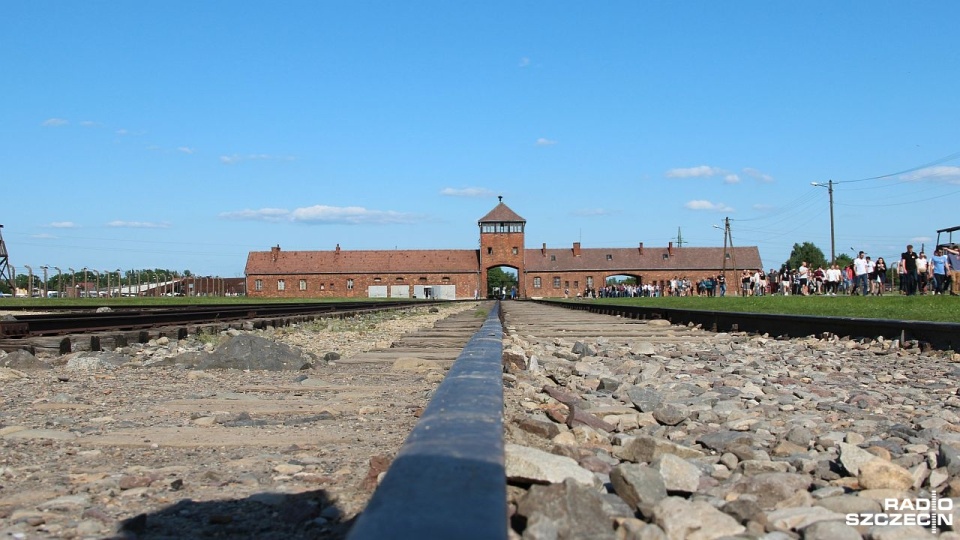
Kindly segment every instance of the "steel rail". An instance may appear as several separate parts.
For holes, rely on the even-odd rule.
[[[263,318],[298,317],[347,316],[363,312],[399,309],[432,304],[436,302],[404,302],[356,302],[289,304],[252,304],[178,307],[170,309],[122,310],[99,313],[93,312],[59,314],[17,315],[11,320],[0,321],[0,338],[12,338],[73,334],[109,330],[130,330],[172,325],[198,324]]]
[[[960,351],[960,324],[938,322],[819,316],[731,312],[593,303],[588,301],[572,302],[544,300],[533,300],[535,302],[595,313],[619,316],[637,319],[664,319],[676,324],[695,324],[712,331],[739,331],[789,337],[820,336],[827,334],[853,338],[875,338],[882,336],[887,339],[898,339],[903,343],[910,340],[917,340],[922,346],[942,350]]]
[[[348,538],[354,540],[449,538],[487,540],[506,539],[508,530],[503,435],[502,339],[503,331],[498,301],[479,331],[469,341],[440,385],[365,509],[359,517]]]

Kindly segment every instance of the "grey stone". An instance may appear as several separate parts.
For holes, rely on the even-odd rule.
[[[680,404],[667,403],[656,407],[653,411],[653,416],[659,423],[670,426],[676,426],[688,418],[690,413],[688,408]]]
[[[711,540],[739,534],[747,529],[740,524],[732,517],[718,510],[705,501],[690,501],[677,497],[668,497],[657,504],[653,511],[653,521],[672,539],[697,540]]]
[[[734,486],[734,491],[738,493],[754,495],[763,508],[768,509],[775,508],[777,504],[788,499],[793,496],[799,491],[806,491],[813,481],[808,475],[789,473],[762,473],[755,476],[745,477]]]
[[[641,435],[628,441],[620,448],[618,457],[630,461],[638,463],[644,462],[648,463],[665,454],[672,454],[682,458],[695,458],[704,456],[703,452],[696,449],[677,444],[668,440],[645,435]]]
[[[706,447],[721,453],[728,451],[728,448],[736,446],[751,446],[755,443],[755,439],[752,434],[734,431],[719,431],[701,435],[696,441]]]
[[[558,483],[570,478],[578,483],[593,486],[599,485],[599,481],[593,473],[582,467],[572,458],[551,454],[535,448],[513,444],[507,444],[505,448],[505,461],[506,473],[508,480],[539,483]]]
[[[855,445],[844,443],[839,443],[840,453],[840,462],[850,475],[857,476],[861,466],[878,458],[877,456]]]
[[[803,427],[795,427],[786,434],[785,440],[804,448],[807,448],[816,438],[812,431]]]
[[[650,466],[657,470],[662,478],[666,489],[670,492],[680,492],[691,493],[696,492],[699,486],[700,476],[700,470],[694,465],[681,458],[671,454],[665,454],[656,459]]]
[[[632,386],[626,390],[627,396],[635,407],[642,412],[651,412],[663,402],[663,396],[658,392],[650,388],[636,386]]]
[[[630,463],[623,463],[613,468],[610,473],[611,483],[617,495],[634,508],[638,508],[642,505],[653,505],[667,497],[667,491],[663,479],[658,471],[648,466]]]
[[[275,342],[262,337],[246,334],[230,338],[218,347],[211,353],[202,358],[196,368],[204,370],[215,369],[264,370],[270,371],[299,370],[306,361],[300,350],[285,344]]]
[[[4,367],[24,371],[41,370],[52,369],[51,365],[38,359],[28,351],[24,350],[17,350],[9,353],[0,359],[0,367]]]
[[[517,504],[517,513],[527,519],[527,526],[523,538],[543,539],[554,538],[559,540],[585,538],[614,539],[613,521],[603,512],[603,502],[601,496],[595,489],[581,485],[571,479],[567,479],[562,483],[545,486],[535,484]]]
[[[815,505],[823,507],[840,514],[871,514],[881,512],[881,503],[875,499],[860,497],[856,495],[849,494],[823,498],[815,502]]]
[[[819,521],[810,525],[802,530],[804,540],[861,540],[862,536],[855,528],[840,521]]]

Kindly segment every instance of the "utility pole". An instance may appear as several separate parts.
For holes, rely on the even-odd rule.
[[[735,260],[732,236],[729,217],[725,217],[724,224],[724,245],[722,257],[723,257],[721,266],[722,270],[722,274],[726,279],[727,260],[730,259],[732,264],[733,278],[733,282],[737,285],[731,286],[730,284],[730,280],[727,279],[728,287],[739,287],[743,286],[738,275],[736,275],[737,270]],[[713,228],[719,228],[715,224]]]
[[[811,185],[817,187],[827,187],[828,191],[829,199],[830,223],[831,253],[831,266],[836,263],[835,250],[835,238],[834,215],[833,186],[834,184],[831,178],[826,184],[815,182],[811,182]]]
[[[681,246],[685,243],[682,239],[682,235],[680,226],[678,228],[677,243],[677,247],[683,247]]]

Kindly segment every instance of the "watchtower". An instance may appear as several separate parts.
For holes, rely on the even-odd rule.
[[[478,221],[480,232],[480,264],[481,274],[480,285],[484,291],[487,286],[488,270],[501,266],[507,266],[516,270],[518,282],[518,297],[525,297],[524,282],[524,231],[526,221],[503,203],[500,195],[498,205]]]

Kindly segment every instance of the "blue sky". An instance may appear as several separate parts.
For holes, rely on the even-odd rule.
[[[810,184],[835,180],[836,252],[859,250],[894,259],[908,242],[931,245],[938,229],[960,224],[960,50],[956,34],[958,2],[368,2],[6,2],[0,25],[0,177],[5,201],[0,221],[12,264],[101,269],[162,268],[240,277],[248,252],[279,244],[283,250],[477,248],[479,219],[497,204],[497,196],[527,220],[527,245],[602,247],[663,246],[681,234],[685,246],[722,246],[722,221],[729,216],[735,245],[758,245],[766,267],[780,266],[795,243],[813,242],[830,255],[828,190]]]

